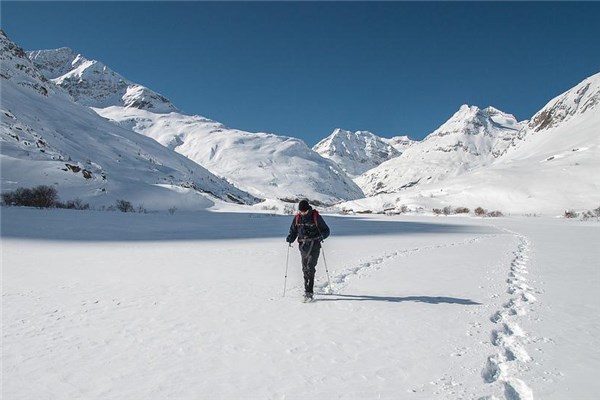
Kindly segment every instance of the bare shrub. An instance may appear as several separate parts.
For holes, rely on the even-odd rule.
[[[51,186],[41,185],[31,189],[27,188],[19,188],[12,192],[7,192],[2,194],[3,203],[8,206],[22,206],[42,208],[46,208],[55,207],[58,201],[57,190]]]
[[[595,218],[594,212],[592,211],[585,211],[584,213],[583,211],[582,218],[584,220],[588,220],[594,218]]]
[[[70,200],[65,203],[57,202],[56,205],[57,208],[71,209],[80,210],[87,210],[91,209],[89,203],[83,203],[81,199],[78,198],[74,200]]]
[[[58,199],[57,189],[51,186],[43,186],[38,186],[33,189],[33,206],[40,208],[46,208],[53,207],[56,203]]]
[[[124,212],[135,212],[135,210],[131,202],[124,200],[117,200],[115,204],[115,206],[119,211]]]
[[[6,193],[2,193],[2,204],[6,206],[16,206],[15,193],[16,192],[4,192]]]
[[[573,219],[571,218],[576,218],[580,215],[578,213],[572,210],[565,210],[564,214],[564,218]]]
[[[572,210],[565,210],[563,217],[569,219],[571,219],[578,218],[580,215],[582,220],[596,219],[600,218],[600,207],[597,208],[592,210],[587,210],[579,212]]]
[[[465,207],[458,207],[453,211],[457,214],[466,214],[470,213],[470,209]]]
[[[177,207],[174,206],[170,208],[169,207],[168,211],[170,215],[174,215],[177,210]]]
[[[481,207],[477,207],[474,211],[475,215],[479,216],[483,216],[487,214],[487,211]]]

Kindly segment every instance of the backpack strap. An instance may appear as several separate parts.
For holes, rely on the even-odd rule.
[[[318,212],[318,211],[313,209],[313,216],[314,222],[316,226],[320,233],[320,230],[318,226],[318,221],[317,221],[319,213]],[[301,214],[299,212],[296,216],[295,221],[296,227],[299,225],[300,221]]]

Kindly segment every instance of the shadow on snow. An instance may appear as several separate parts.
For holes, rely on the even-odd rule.
[[[409,296],[399,297],[383,296],[361,295],[333,294],[320,294],[320,296],[325,296],[325,298],[319,298],[319,301],[376,301],[397,303],[404,302],[415,302],[433,304],[448,304],[471,305],[480,305],[482,304],[468,299],[440,296],[433,297],[427,296]]]
[[[293,216],[241,213],[211,212],[179,212],[174,215],[163,213],[138,214],[115,212],[85,211],[49,209],[43,210],[23,208],[1,208],[1,237],[6,238],[69,241],[175,241],[281,238],[282,244],[293,220]],[[463,222],[446,221],[442,223],[409,221],[396,219],[380,220],[361,217],[345,217],[324,215],[324,217],[331,229],[331,237],[384,235],[460,233],[465,234],[489,234],[496,233],[493,228],[473,225]]]

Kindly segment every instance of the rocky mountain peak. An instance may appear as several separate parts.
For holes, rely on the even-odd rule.
[[[414,143],[398,157],[389,160],[358,177],[356,181],[367,195],[395,192],[419,185],[458,176],[473,170],[489,165],[506,152],[522,129],[522,125],[511,115],[492,107],[483,109],[465,104],[446,122],[422,141]]]
[[[67,73],[72,69],[75,62],[80,56],[70,48],[64,47],[54,50],[42,50],[27,52],[28,57],[40,72],[42,72],[47,79],[55,79]]]
[[[9,190],[41,184],[58,186],[62,195],[71,196],[106,205],[126,195],[146,201],[156,207],[165,207],[164,199],[187,202],[184,197],[191,198],[189,203],[205,207],[212,203],[212,197],[231,202],[251,204],[259,199],[239,189],[183,156],[144,136],[106,120],[90,109],[74,102],[69,94],[57,87],[36,68],[23,50],[12,42],[4,32],[0,32],[0,70],[2,89],[0,100],[0,157],[2,161],[3,189]]]
[[[600,72],[581,82],[576,86],[564,93],[551,100],[545,107],[533,116],[528,125],[530,129],[536,132],[556,127],[564,122],[570,120],[573,116],[586,113],[593,109],[597,108],[600,103]]]
[[[0,30],[0,78],[4,80],[14,80],[16,84],[34,91],[44,96],[47,96],[54,91],[54,87],[48,81],[35,67],[28,58],[26,52],[9,39],[3,30]]]
[[[453,116],[425,139],[426,140],[436,137],[442,137],[450,135],[484,135],[493,136],[504,130],[517,131],[521,129],[521,125],[513,115],[505,113],[493,107],[489,107],[482,109],[476,106],[463,105]]]
[[[383,162],[400,155],[401,154],[388,140],[380,137],[368,131],[356,131],[354,132],[338,128],[332,134],[315,145],[312,149],[323,157],[330,159],[335,162],[350,176],[357,176],[377,166]]]
[[[68,48],[61,48],[52,50],[39,50],[26,53],[38,70],[42,72],[46,78],[68,91],[76,102],[89,107],[104,108],[110,106],[120,106],[137,108],[152,111],[156,113],[166,113],[177,111],[176,107],[165,97],[143,86],[127,80],[103,63],[95,60],[90,60]]]

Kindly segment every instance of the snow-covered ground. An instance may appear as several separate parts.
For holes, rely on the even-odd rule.
[[[317,302],[309,304],[300,303],[302,282],[297,248],[288,248],[284,240],[292,217],[226,212],[136,214],[84,211],[2,208],[2,398],[8,399],[341,399],[594,399],[600,389],[597,373],[600,369],[599,223],[547,218],[484,219],[449,217],[325,217],[333,232],[324,245],[333,294],[329,294],[323,256],[317,268]],[[286,296],[282,297],[288,249],[289,267]]]

